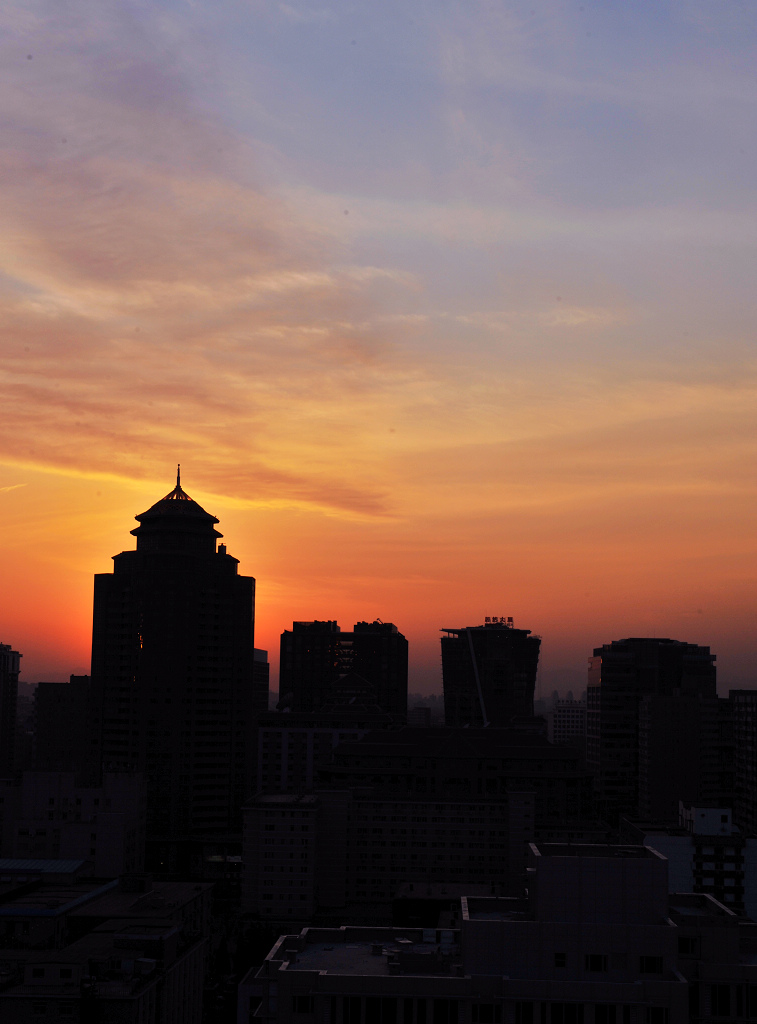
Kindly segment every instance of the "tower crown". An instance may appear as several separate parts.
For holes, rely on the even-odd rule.
[[[205,510],[183,490],[180,480],[180,474],[177,470],[177,482],[174,488],[146,511],[134,517],[141,524],[131,532],[137,539],[137,548],[148,548],[188,547],[215,550],[215,540],[223,535],[212,527],[220,521]],[[186,539],[191,535],[195,540],[188,545]]]

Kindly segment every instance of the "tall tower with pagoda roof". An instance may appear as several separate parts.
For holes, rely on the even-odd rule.
[[[238,574],[238,560],[228,554],[215,525],[219,523],[183,490],[178,473],[176,488],[136,518],[136,549],[115,554],[113,573],[95,575],[92,659],[92,681],[97,719],[92,741],[100,743],[99,759],[104,771],[140,771],[147,777],[147,846],[164,866],[178,866],[180,846],[210,838],[220,841],[241,831],[241,804],[250,794],[255,770],[252,762],[254,715],[267,705],[267,683],[264,695],[254,677],[254,619],[255,579]]]

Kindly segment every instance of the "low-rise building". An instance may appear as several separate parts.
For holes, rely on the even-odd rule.
[[[757,967],[752,926],[705,894],[668,894],[667,859],[643,846],[595,846],[531,844],[528,898],[464,897],[460,900],[460,928],[391,928],[369,927],[311,928],[280,937],[260,969],[252,969],[239,986],[238,1024],[260,1019],[275,1024],[475,1024],[686,1024],[721,1017],[748,1017],[757,1003]]]

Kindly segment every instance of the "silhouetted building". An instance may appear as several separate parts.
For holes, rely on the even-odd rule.
[[[637,816],[639,804],[639,713],[641,699],[646,696],[699,697],[716,698],[716,680],[715,657],[708,647],[662,638],[628,638],[596,648],[589,662],[587,697],[587,763],[596,771],[600,809],[609,821],[616,822],[619,816]]]
[[[753,1011],[757,973],[753,948],[753,929],[708,895],[668,892],[666,859],[642,846],[571,846],[531,844],[528,899],[470,896],[459,899],[458,927],[387,927],[305,928],[298,934],[281,935],[261,966],[255,965],[239,985],[238,1020],[258,1019],[272,1024],[298,1024],[304,1018],[340,1024],[685,1024],[716,1019],[747,1019]]]
[[[16,744],[16,709],[21,655],[9,645],[0,643],[0,778],[10,777],[14,770],[14,752]]]
[[[455,629],[445,628],[441,642],[445,720],[446,727],[475,726],[508,726],[518,717],[532,717],[534,693],[541,639],[529,630],[515,629],[511,619],[486,619],[484,625]]]
[[[389,727],[393,722],[392,716],[374,706],[368,707],[358,704],[348,704],[329,707],[320,712],[269,712],[258,718],[258,762],[256,791],[267,793],[303,793],[312,790],[317,780],[316,771],[317,767],[330,761],[334,749],[339,743],[358,740],[371,731]]]
[[[559,745],[568,743],[585,752],[586,740],[586,701],[577,701],[572,699],[560,700],[554,703],[547,715],[549,741]]]
[[[143,779],[137,775],[104,775],[100,786],[94,787],[78,784],[73,772],[32,772],[24,772],[21,779],[11,790],[4,791],[0,814],[2,821],[0,855],[7,858],[85,860],[92,863],[95,876],[102,878],[143,870],[145,849],[145,789]]]
[[[34,698],[35,739],[34,744],[34,767],[40,771],[62,771],[84,773],[90,779],[96,778],[99,768],[99,738],[93,730],[90,676],[71,675],[69,683],[41,682],[37,685]]]
[[[0,861],[4,884],[3,913],[0,919],[0,948],[6,949],[0,974],[0,1020],[14,1023],[40,1020],[106,1024],[201,1024],[210,924],[210,886],[201,884],[155,883],[146,877],[104,881],[91,879],[82,861]]]
[[[333,703],[346,703],[345,682],[354,686],[357,676],[361,681],[361,703],[373,703],[399,721],[404,721],[407,711],[408,642],[394,624],[379,621],[355,623],[353,632],[342,632],[335,620],[317,621],[294,622],[292,628],[281,635],[280,660],[279,707],[299,712],[316,712]]]
[[[734,807],[734,745],[731,701],[724,698],[695,696],[648,695],[641,698],[639,706],[639,773],[638,814],[641,819],[676,824],[679,813],[679,802],[718,807]]]
[[[217,540],[216,520],[184,492],[178,479],[175,489],[137,518],[137,548],[114,556],[114,573],[95,576],[92,664],[92,684],[101,740],[101,760],[105,771],[143,771],[147,785],[147,836],[154,844],[175,844],[181,840],[240,833],[242,801],[254,790],[254,710],[264,704],[262,677],[257,691],[253,648],[255,579],[238,575],[238,563]],[[170,868],[171,855],[163,845],[159,861]]]
[[[757,838],[742,835],[733,824],[731,807],[689,806],[681,802],[679,806],[679,824],[675,825],[657,822],[621,820],[620,836],[622,841],[642,844],[654,849],[668,859],[669,892],[692,892],[709,894],[736,913],[757,919]]]
[[[361,740],[340,742],[329,763],[321,766],[313,793],[307,795],[261,794],[245,806],[243,909],[273,920],[308,921],[315,912],[332,920],[389,920],[391,900],[406,883],[494,885],[497,893],[520,893],[525,883],[526,844],[545,830],[569,831],[579,840],[592,811],[592,778],[575,749],[550,746],[543,738],[506,730],[403,729],[371,733]]]
[[[735,751],[735,791],[734,814],[736,824],[746,833],[752,835],[757,834],[757,690],[738,689],[730,691],[729,695],[733,710],[733,716]]]

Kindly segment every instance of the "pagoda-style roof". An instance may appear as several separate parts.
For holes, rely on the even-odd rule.
[[[176,486],[166,495],[147,510],[134,517],[139,521],[168,517],[192,518],[211,523],[219,523],[218,519],[207,512],[183,490],[180,480],[180,467],[178,467]]]

